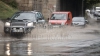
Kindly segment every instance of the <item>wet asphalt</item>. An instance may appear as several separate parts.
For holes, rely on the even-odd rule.
[[[99,49],[100,45],[100,23],[96,23],[98,22],[92,20],[93,17],[89,17],[89,20],[92,21],[88,24],[84,28],[79,26],[80,27],[68,26],[60,28],[59,27],[50,29],[51,28],[46,28],[38,27],[32,30],[32,32],[28,34],[21,36],[16,35],[12,36],[11,36],[8,34],[4,34],[3,31],[3,24],[4,23],[0,22],[0,28],[1,26],[0,33],[0,56],[100,56],[100,47]],[[90,14],[87,15],[91,16]]]

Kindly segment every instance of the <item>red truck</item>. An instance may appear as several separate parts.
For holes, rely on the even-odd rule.
[[[71,25],[72,21],[72,13],[70,12],[53,12],[50,18],[49,19],[49,25]]]

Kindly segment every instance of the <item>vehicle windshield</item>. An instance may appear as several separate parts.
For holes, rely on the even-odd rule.
[[[16,14],[10,19],[15,20],[30,20],[35,19],[35,14],[33,13],[20,13]]]
[[[52,14],[51,19],[52,20],[65,20],[67,17],[67,15],[65,14]]]
[[[73,20],[73,22],[84,22],[84,18],[82,17],[74,17]]]

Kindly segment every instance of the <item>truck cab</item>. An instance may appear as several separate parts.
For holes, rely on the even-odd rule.
[[[71,12],[53,12],[50,18],[49,19],[49,25],[71,25],[72,21],[72,16]]]

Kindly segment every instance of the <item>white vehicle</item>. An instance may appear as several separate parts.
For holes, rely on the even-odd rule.
[[[100,7],[96,7],[95,9],[94,16],[97,17],[97,21],[100,21]]]
[[[95,9],[94,16],[98,16],[96,17],[100,16],[100,7],[96,7]]]
[[[96,11],[100,11],[100,7],[96,7],[95,9]]]
[[[86,18],[83,17],[73,17],[72,21],[72,25],[75,26],[85,26],[88,21],[84,19]]]

